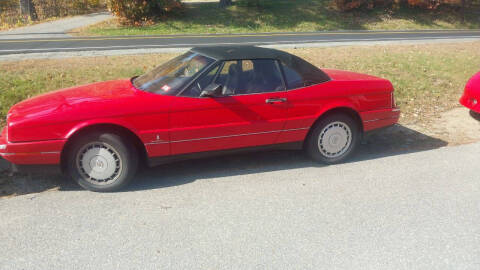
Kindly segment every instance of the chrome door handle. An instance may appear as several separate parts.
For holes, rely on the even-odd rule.
[[[282,103],[286,102],[288,100],[285,98],[269,98],[271,99],[266,99],[265,101],[267,104]]]

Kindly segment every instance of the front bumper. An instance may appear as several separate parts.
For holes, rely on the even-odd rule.
[[[32,142],[24,142],[14,143],[8,142],[6,131],[4,128],[0,136],[0,156],[11,163],[18,165],[55,165],[60,164],[60,160],[61,152],[66,141],[64,140],[55,140]]]

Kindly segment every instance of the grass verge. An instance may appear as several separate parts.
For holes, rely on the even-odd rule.
[[[330,0],[264,0],[261,7],[249,7],[240,2],[226,9],[219,8],[217,3],[202,3],[188,4],[183,14],[167,18],[152,25],[142,27],[122,26],[115,19],[77,30],[79,35],[143,35],[166,34],[231,33],[272,32],[295,31],[348,30],[438,29],[480,28],[480,21],[474,12],[468,11],[464,19],[462,12],[451,9],[443,8],[433,11],[402,7],[397,9],[388,9],[381,7],[370,10],[358,10],[350,12],[341,12],[332,7]]]
[[[369,46],[292,49],[288,51],[306,59],[317,66],[349,70],[375,75],[391,80],[395,87],[397,104],[401,107],[403,115],[402,122],[406,123],[425,122],[442,112],[458,106],[458,99],[468,78],[480,69],[479,63],[480,55],[480,41],[471,43]],[[0,62],[0,69],[3,73],[0,77],[0,126],[4,125],[4,120],[9,108],[15,103],[38,94],[61,88],[101,81],[138,75],[171,58],[175,54],[156,54],[152,55],[93,57],[79,58],[31,60],[8,62]]]

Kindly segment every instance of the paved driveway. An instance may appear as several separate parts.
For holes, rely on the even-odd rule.
[[[19,39],[42,38],[62,38],[71,37],[66,33],[73,29],[90,25],[112,18],[111,14],[107,12],[102,12],[100,13],[95,13],[71,17],[38,24],[18,28],[8,31],[0,31],[0,40],[5,39]]]
[[[480,179],[475,166],[480,147],[478,143],[414,153],[385,156],[362,155],[357,161],[335,166],[320,166],[293,152],[277,152],[181,162],[148,170],[139,176],[137,184],[126,192],[106,194],[88,192],[74,188],[26,195],[0,200],[0,269],[480,269]]]

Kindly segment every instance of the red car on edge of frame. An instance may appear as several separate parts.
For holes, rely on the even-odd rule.
[[[467,83],[465,87],[464,93],[460,99],[460,104],[470,109],[470,113],[475,119],[480,120],[480,103],[479,105],[480,99],[480,72],[479,72],[473,76]]]
[[[400,113],[395,104],[392,84],[386,79],[351,72],[318,68],[298,57],[279,50],[248,46],[202,47],[193,49],[141,76],[128,79],[104,82],[55,91],[20,102],[11,108],[7,117],[7,124],[0,136],[0,155],[11,163],[15,170],[32,169],[40,165],[57,167],[69,175],[84,188],[95,191],[112,191],[120,189],[133,179],[140,162],[147,162],[150,166],[175,160],[228,152],[276,147],[283,148],[302,148],[316,161],[331,164],[341,162],[351,156],[364,133],[397,123]]]

